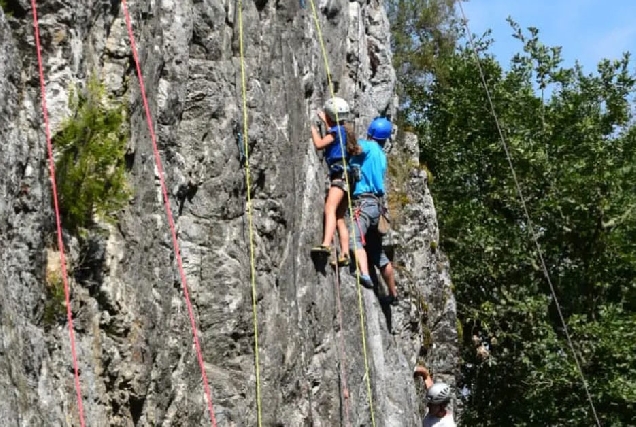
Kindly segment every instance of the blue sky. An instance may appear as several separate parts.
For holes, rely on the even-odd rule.
[[[493,30],[491,36],[495,41],[491,50],[504,67],[508,65],[510,58],[521,49],[521,43],[512,37],[512,30],[506,20],[509,15],[524,29],[533,26],[539,28],[539,38],[546,46],[562,46],[562,55],[565,66],[572,66],[577,58],[587,73],[596,71],[596,64],[603,58],[616,59],[621,57],[623,51],[630,51],[633,55],[632,59],[636,62],[636,0],[471,0],[462,4],[471,30],[475,34],[480,35],[489,28]]]

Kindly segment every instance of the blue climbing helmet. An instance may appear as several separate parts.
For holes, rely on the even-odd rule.
[[[392,132],[392,123],[387,119],[383,117],[376,117],[372,122],[369,127],[367,131],[368,136],[375,140],[382,141],[386,140],[391,136]]]

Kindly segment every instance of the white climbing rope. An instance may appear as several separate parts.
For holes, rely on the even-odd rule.
[[[462,16],[464,25],[467,32],[470,46],[475,58],[479,71],[481,80],[485,90],[489,104],[499,135],[512,175],[519,198],[526,218],[527,224],[532,236],[532,239],[536,247],[544,275],[548,283],[566,338],[571,351],[590,406],[597,426],[601,426],[592,398],[589,388],[582,369],[578,353],[577,353],[568,330],[560,305],[544,259],[542,250],[530,216],[526,205],[524,196],[517,178],[511,157],[494,105],[485,77],[468,23],[461,1],[458,2]]]

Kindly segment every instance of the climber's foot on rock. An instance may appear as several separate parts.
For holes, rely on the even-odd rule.
[[[399,300],[397,296],[392,295],[388,295],[381,298],[381,302],[384,304],[391,305],[395,306],[399,304]]]
[[[311,251],[312,254],[327,256],[331,254],[331,246],[319,245],[312,248]]]
[[[373,289],[374,287],[373,281],[369,275],[361,274],[360,277],[360,282],[362,286],[369,289]]]
[[[333,258],[330,263],[334,268],[337,264],[338,267],[345,267],[350,265],[350,260],[349,256],[345,254],[339,258],[338,258],[337,262]]]

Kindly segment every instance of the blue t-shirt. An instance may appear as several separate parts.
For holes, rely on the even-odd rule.
[[[345,153],[345,159],[347,158],[346,149],[347,138],[346,133],[346,128],[342,125],[338,125],[340,126],[335,126],[327,130],[328,134],[332,134],[334,137],[334,141],[325,148],[325,160],[329,166],[338,161],[342,161],[343,155],[343,149]]]
[[[354,196],[364,193],[372,193],[379,197],[384,195],[385,191],[384,183],[387,167],[387,162],[386,155],[379,144],[376,142],[362,139],[357,141],[362,149],[362,153],[351,157],[350,165],[360,167],[360,180],[356,184],[353,193]]]

